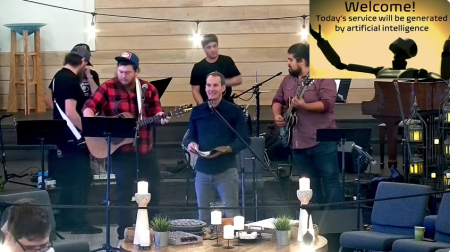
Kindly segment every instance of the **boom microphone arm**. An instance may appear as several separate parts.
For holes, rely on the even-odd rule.
[[[328,41],[321,37],[321,25],[319,25],[319,32],[315,31],[310,24],[310,34],[317,41],[317,45],[329,62],[338,69],[364,73],[374,74],[376,78],[387,78],[391,79],[402,78],[410,78],[443,79],[440,75],[423,69],[418,70],[413,68],[404,69],[398,69],[406,66],[406,60],[408,57],[402,54],[402,47],[408,46],[417,52],[417,47],[413,48],[415,43],[411,40],[403,40],[399,38],[390,46],[390,50],[394,52],[394,60],[393,62],[394,68],[388,68],[382,67],[372,68],[372,67],[354,64],[345,64],[341,62],[340,57],[332,47]],[[444,46],[444,51],[442,55],[442,62],[446,62],[447,64],[442,63],[445,67],[448,71],[442,69],[444,66],[441,66],[441,74],[445,72],[447,77],[450,78],[450,39]],[[415,56],[414,52],[413,55],[408,55],[411,57]],[[447,52],[445,51],[447,47]]]

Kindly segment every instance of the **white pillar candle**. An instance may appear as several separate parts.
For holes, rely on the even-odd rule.
[[[150,246],[150,230],[148,229],[141,229],[143,230],[139,230],[139,235],[138,233],[140,240],[139,238],[140,243],[140,247],[141,246],[145,247]]]
[[[223,238],[227,240],[235,239],[234,238],[234,227],[231,225],[225,225],[223,228]]]
[[[217,210],[215,210],[211,212],[211,225],[221,225],[222,223],[222,212]]]
[[[310,188],[310,180],[311,179],[307,178],[304,177],[299,179],[299,190],[309,190]]]
[[[245,218],[242,216],[235,216],[234,219],[234,229],[237,230],[244,230],[244,228]]]
[[[450,179],[450,173],[446,173],[446,178],[449,179]]]
[[[145,181],[141,181],[137,183],[138,188],[137,193],[140,194],[147,194],[148,192],[148,182]]]

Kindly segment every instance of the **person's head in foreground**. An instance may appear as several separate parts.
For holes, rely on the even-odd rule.
[[[6,228],[4,231],[5,239],[3,244],[0,248],[1,251],[10,252],[44,252],[50,250],[53,246],[50,240],[51,225],[48,214],[45,210],[32,204],[29,200],[22,200],[15,203],[22,205],[12,206],[9,212]]]

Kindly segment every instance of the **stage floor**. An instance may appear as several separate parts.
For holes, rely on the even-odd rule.
[[[368,115],[362,115],[361,108],[361,104],[336,104],[335,106],[336,120],[375,120],[372,116]],[[52,119],[52,112],[53,111],[49,110],[44,113],[38,113],[32,112],[30,116],[25,116],[23,110],[21,110],[15,114],[14,112],[14,116],[6,118],[2,121],[2,125],[9,126],[14,124],[14,118],[16,121],[25,120],[45,120]],[[260,121],[272,121],[273,119],[271,108],[270,106],[261,106],[260,117]],[[184,116],[182,117],[173,118],[172,122],[189,122],[189,116]],[[249,113],[252,117],[255,117],[255,106],[250,106],[248,109]],[[164,111],[170,111],[173,107],[164,107]],[[2,110],[1,114],[5,114],[7,112]]]

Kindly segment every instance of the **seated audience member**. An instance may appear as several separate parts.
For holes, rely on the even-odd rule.
[[[18,204],[22,204],[11,207],[7,221],[2,229],[4,237],[3,237],[3,243],[0,247],[0,251],[17,252],[31,251],[38,252],[49,252],[54,251],[52,247],[53,245],[50,239],[51,226],[49,216],[45,210],[32,204],[31,201],[21,200],[15,203]]]

